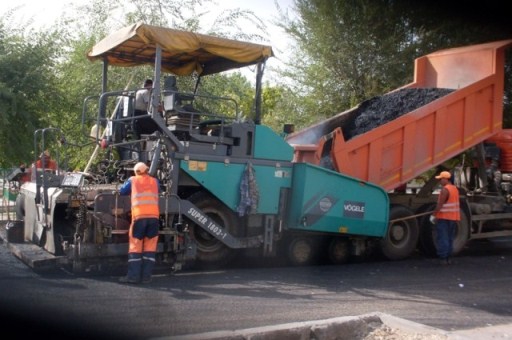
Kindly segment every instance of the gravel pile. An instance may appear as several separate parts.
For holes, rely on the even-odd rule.
[[[360,340],[446,340],[450,338],[446,335],[440,334],[436,334],[414,333],[406,331],[400,329],[392,328],[386,325],[382,325],[381,327],[377,328],[368,334]]]

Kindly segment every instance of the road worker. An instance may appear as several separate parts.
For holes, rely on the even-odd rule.
[[[58,167],[56,161],[52,159],[50,154],[48,150],[45,150],[40,156],[38,160],[36,162],[36,168],[39,169],[49,170],[53,171],[57,171]]]
[[[451,263],[450,257],[451,257],[453,249],[453,244],[456,233],[458,221],[460,221],[459,193],[457,187],[450,182],[451,176],[450,172],[446,171],[442,171],[435,179],[439,179],[442,186],[440,194],[439,193],[437,204],[434,210],[432,220],[435,224],[437,235],[436,243],[437,249],[437,253],[443,266]]]
[[[45,149],[45,151],[41,153],[37,161],[31,165],[30,169],[25,169],[26,173],[26,179],[30,178],[31,181],[35,181],[37,174],[37,170],[41,170],[55,172],[59,169],[56,160],[52,159],[49,151]]]
[[[135,106],[134,115],[136,116],[133,127],[136,138],[139,139],[142,134],[151,134],[158,129],[158,125],[151,119],[148,111],[151,99],[151,93],[153,85],[152,79],[146,79],[143,84],[143,88],[137,91],[135,101]]]
[[[123,283],[147,283],[151,282],[151,278],[156,259],[155,259],[157,247],[159,230],[159,183],[157,179],[148,174],[149,167],[143,162],[138,162],[134,168],[135,176],[130,177],[121,187],[119,193],[123,195],[131,194],[131,223],[129,231],[129,240],[128,263],[127,275],[118,280]]]

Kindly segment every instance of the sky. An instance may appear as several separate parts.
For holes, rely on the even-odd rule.
[[[269,44],[273,47],[275,58],[271,58],[268,62],[269,67],[282,65],[281,61],[285,61],[288,57],[285,52],[289,50],[290,41],[281,29],[272,24],[272,22],[277,14],[275,0],[213,0],[218,5],[212,11],[212,18],[216,17],[219,12],[223,9],[244,9],[252,11],[256,16],[264,21],[267,26],[270,40]],[[17,0],[10,5],[3,4],[0,8],[0,16],[12,9],[16,9],[14,19],[18,22],[27,22],[30,20],[34,22],[33,26],[42,28],[51,26],[64,13],[69,13],[75,7],[85,3],[89,0],[51,0],[47,1],[35,0]],[[293,0],[277,0],[277,2],[282,9],[292,14]]]

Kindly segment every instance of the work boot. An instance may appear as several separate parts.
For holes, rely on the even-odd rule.
[[[147,283],[151,283],[152,279],[152,272],[155,264],[154,253],[145,253],[142,263],[142,283],[147,284]]]
[[[119,282],[122,283],[138,284],[139,282],[139,280],[134,278],[132,278],[128,276],[124,276],[124,277],[119,278]]]
[[[440,264],[443,266],[449,265],[450,264],[449,259],[445,258],[441,258],[443,259],[440,259]]]
[[[128,256],[128,266],[126,276],[125,283],[138,283],[140,282],[142,266],[142,254],[138,253],[129,253]]]

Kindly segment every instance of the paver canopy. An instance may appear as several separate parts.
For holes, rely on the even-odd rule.
[[[144,64],[153,65],[155,61],[156,49],[159,45],[162,50],[162,70],[181,76],[189,75],[196,73],[202,76],[259,63],[274,55],[270,46],[239,41],[179,30],[138,23],[123,28],[106,37],[94,46],[87,54],[88,60],[107,60],[109,65],[129,67]]]

